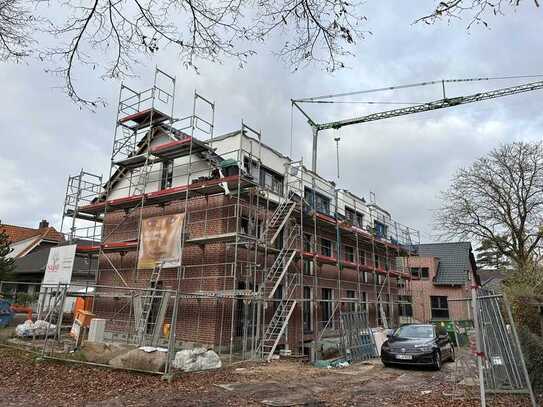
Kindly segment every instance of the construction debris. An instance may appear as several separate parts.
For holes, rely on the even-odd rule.
[[[164,371],[164,367],[166,363],[167,353],[163,352],[149,352],[139,349],[133,349],[114,358],[109,361],[109,365],[116,368],[132,369],[156,372]]]
[[[173,363],[173,367],[181,370],[185,372],[190,372],[204,370],[217,369],[222,367],[222,363],[218,355],[214,351],[203,348],[190,349],[182,350],[176,353]]]
[[[54,330],[56,329],[56,325],[47,322],[43,320],[37,320],[35,323],[31,320],[27,320],[23,323],[18,325],[15,331],[16,335],[20,337],[34,337],[32,336],[40,337],[44,336],[48,333],[51,335]]]

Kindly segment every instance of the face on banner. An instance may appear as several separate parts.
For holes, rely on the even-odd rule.
[[[153,268],[157,262],[164,262],[164,266],[174,267],[179,266],[179,260],[181,249],[181,239],[184,214],[174,214],[143,219],[142,224],[140,240],[140,245],[138,261],[138,268],[142,269],[147,268]]]

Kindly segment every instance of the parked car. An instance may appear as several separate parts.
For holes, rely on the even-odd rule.
[[[401,326],[392,333],[387,335],[388,339],[383,344],[381,348],[381,357],[382,363],[386,366],[397,364],[422,365],[433,366],[436,370],[440,369],[444,361],[454,361],[455,356],[454,349],[445,328],[437,324],[406,324]]]

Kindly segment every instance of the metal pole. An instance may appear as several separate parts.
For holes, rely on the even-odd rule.
[[[336,137],[338,138],[334,138],[334,140],[336,143],[336,152],[337,170],[337,177],[338,179],[340,178],[340,174],[339,157],[339,145],[340,137]]]
[[[312,129],[313,137],[312,158],[312,170],[315,174],[317,170],[317,145],[318,135],[319,129],[315,126],[313,124]]]
[[[474,283],[471,287],[473,314],[474,327],[475,331],[476,343],[477,361],[479,376],[479,380],[481,407],[486,407],[486,400],[484,378],[483,366],[482,361],[483,354],[481,348],[481,333],[479,325],[479,319],[480,315],[478,311],[477,287]],[[473,277],[475,281],[475,276],[473,276]]]

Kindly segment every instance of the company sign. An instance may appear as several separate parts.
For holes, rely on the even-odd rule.
[[[52,285],[60,283],[63,284],[69,284],[71,280],[76,250],[76,245],[55,247],[50,250],[43,281],[43,284]]]

